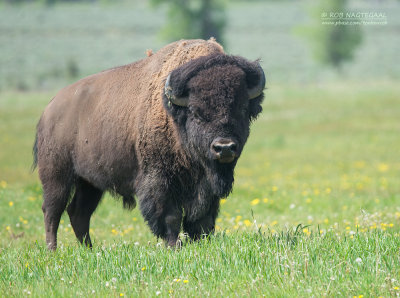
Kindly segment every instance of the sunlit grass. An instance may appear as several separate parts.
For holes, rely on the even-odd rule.
[[[91,230],[94,247],[92,251],[78,246],[67,215],[63,215],[59,230],[60,249],[54,254],[45,250],[41,189],[36,172],[30,174],[31,150],[36,122],[52,94],[30,93],[0,93],[0,292],[7,296],[34,295],[70,296],[91,295],[196,296],[200,293],[216,296],[237,295],[304,296],[317,295],[360,296],[395,296],[399,294],[400,201],[399,127],[400,106],[398,100],[399,88],[395,83],[386,82],[366,87],[355,84],[283,87],[273,86],[267,91],[263,114],[254,124],[250,138],[236,170],[234,190],[228,198],[222,200],[216,236],[198,243],[188,243],[183,234],[185,246],[179,251],[170,251],[151,234],[138,210],[123,211],[121,202],[106,195],[92,219]]]

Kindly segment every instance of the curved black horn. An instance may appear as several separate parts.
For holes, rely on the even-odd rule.
[[[260,64],[258,62],[257,66],[257,70],[259,74],[259,79],[260,77],[258,84],[252,88],[248,89],[248,91],[249,99],[253,99],[259,96],[263,91],[265,86],[266,80],[264,72]]]
[[[172,94],[172,88],[170,85],[170,78],[171,74],[169,74],[166,80],[164,88],[164,92],[166,96],[170,101],[172,103],[179,106],[186,107],[188,106],[188,97],[177,97]]]

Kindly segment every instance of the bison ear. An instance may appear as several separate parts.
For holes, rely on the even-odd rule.
[[[255,70],[250,74],[248,74],[248,80],[247,78],[248,84],[248,90],[249,100],[259,97],[262,94],[265,87],[266,81],[265,75],[263,70],[261,66],[257,60],[255,67],[254,66]]]
[[[164,89],[164,93],[167,98],[172,104],[183,107],[187,107],[189,98],[188,96],[179,96],[174,92],[173,85],[171,82],[171,75],[174,73],[170,73],[167,78],[165,84]]]

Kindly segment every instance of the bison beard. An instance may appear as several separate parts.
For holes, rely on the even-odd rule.
[[[135,63],[109,70],[83,79],[61,90],[46,108],[38,124],[34,149],[34,165],[38,165],[44,200],[42,207],[44,214],[47,244],[49,249],[57,249],[57,230],[62,213],[67,210],[75,233],[79,241],[88,246],[92,245],[89,234],[90,219],[105,191],[122,196],[125,208],[135,208],[135,195],[139,200],[141,213],[155,235],[164,239],[167,245],[174,246],[178,243],[181,228],[192,240],[213,232],[221,198],[226,197],[231,191],[234,179],[234,169],[248,137],[250,124],[261,111],[265,81],[264,73],[258,63],[239,57],[225,55],[221,46],[214,41],[192,40],[173,43],[146,58]]]

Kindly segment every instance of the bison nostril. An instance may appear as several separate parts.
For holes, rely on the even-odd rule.
[[[218,153],[222,153],[221,152],[223,148],[224,147],[219,144],[213,144],[212,147],[214,151],[214,152]]]
[[[229,146],[229,148],[232,152],[236,152],[237,146],[235,143],[231,143]]]
[[[213,142],[211,146],[211,151],[214,156],[214,158],[220,159],[227,158],[232,158],[236,156],[237,150],[237,144],[233,141],[230,139],[216,138]]]

